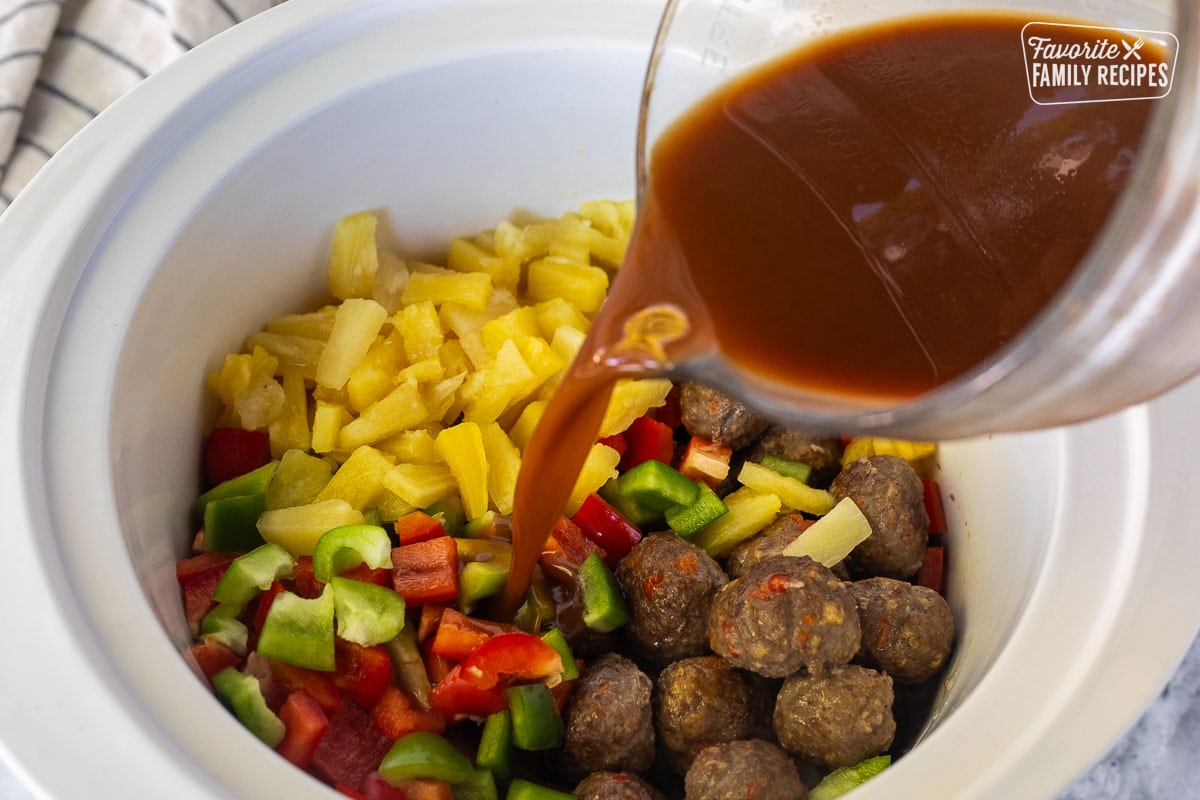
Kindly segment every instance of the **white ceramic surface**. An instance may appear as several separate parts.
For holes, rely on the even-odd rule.
[[[62,152],[0,221],[0,346],[11,371],[0,387],[0,505],[8,512],[2,538],[9,579],[1,582],[0,751],[48,797],[335,797],[267,751],[218,705],[178,656],[187,639],[172,564],[187,548],[186,510],[192,498],[203,418],[202,377],[215,358],[268,318],[317,297],[333,220],[363,207],[384,210],[404,253],[434,255],[450,235],[476,230],[512,213],[558,214],[589,198],[630,196],[633,185],[633,136],[639,84],[659,5],[650,0],[295,0],[210,42],[152,79],[100,118]],[[1153,404],[1083,427],[946,446],[941,459],[953,517],[950,594],[964,634],[930,733],[911,754],[855,798],[1049,798],[1112,742],[1167,679],[1200,624],[1200,539],[1195,538],[1200,481],[1188,467],[1200,435],[1191,415],[1200,387],[1192,384]]]

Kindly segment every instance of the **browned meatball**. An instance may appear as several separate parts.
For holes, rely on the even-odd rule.
[[[885,674],[855,665],[831,668],[820,674],[800,673],[786,679],[777,697],[773,718],[774,729],[781,745],[806,760],[831,768],[853,765],[864,759],[885,752],[891,745],[896,729],[892,708],[894,698],[892,679]]]
[[[760,461],[764,455],[772,455],[789,460],[809,464],[812,469],[808,484],[819,487],[827,487],[840,470],[843,447],[840,437],[819,435],[773,424],[755,444],[749,456],[752,461]]]
[[[731,578],[741,577],[754,564],[768,557],[777,556],[808,527],[813,523],[797,513],[780,516],[758,534],[734,548],[726,559],[725,568]]]
[[[642,773],[650,766],[656,753],[651,701],[652,682],[632,661],[613,652],[598,658],[586,666],[571,696],[566,713],[564,743],[564,767],[572,779],[579,780],[591,773],[605,770]]]
[[[718,390],[697,383],[684,382],[680,388],[680,411],[683,424],[690,434],[702,437],[737,450],[750,444],[766,429],[769,423],[743,404]]]
[[[775,556],[756,563],[746,574],[723,587],[714,598],[709,618],[709,642],[714,652],[728,659],[735,665],[769,677],[784,677],[802,668],[817,670],[827,665],[847,663],[860,648],[860,627],[857,609],[846,585],[822,565],[806,557]]]
[[[635,775],[605,771],[591,774],[575,787],[574,794],[578,800],[662,800],[662,796],[654,787]]]
[[[725,660],[716,656],[703,656],[680,660],[666,667],[658,677],[653,696],[656,727],[660,747],[666,751],[669,762],[682,772],[689,766],[697,751],[707,745],[745,738],[750,735],[754,725],[755,702],[749,682]]]
[[[701,549],[672,533],[661,533],[644,537],[617,566],[616,575],[629,606],[631,620],[625,629],[638,653],[652,660],[673,660],[707,653],[707,619],[714,593],[729,580],[718,564]]]
[[[703,749],[698,753],[685,779],[686,800],[806,800],[808,793],[791,758],[778,747],[758,738],[713,745]]]
[[[871,524],[872,534],[854,549],[847,560],[853,573],[868,576],[881,576],[906,579],[918,572],[929,535],[929,524],[924,508],[922,483],[910,465],[899,457],[878,455],[860,459],[845,466],[830,486],[830,490],[838,500],[850,496]]]
[[[943,597],[934,590],[893,579],[882,577],[866,579],[850,584],[850,590],[858,606],[863,636],[860,659],[869,665],[885,671],[897,681],[905,683],[920,683],[932,677],[942,668],[951,651],[955,635],[955,622],[950,607]]]

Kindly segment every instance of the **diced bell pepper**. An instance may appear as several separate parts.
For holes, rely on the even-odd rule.
[[[811,791],[809,795],[810,800],[835,800],[866,782],[891,765],[891,755],[881,755],[860,762],[854,765],[833,770],[822,779]]]
[[[360,564],[365,564],[372,569],[391,567],[391,541],[386,531],[381,527],[363,524],[340,526],[325,532],[318,541],[313,553],[313,573],[316,580],[324,582]]]
[[[415,605],[456,600],[458,596],[458,560],[455,540],[447,535],[425,541],[393,548],[392,555],[394,588],[408,603]]]
[[[333,592],[338,636],[345,640],[364,646],[383,644],[396,637],[405,624],[405,603],[403,598],[391,589],[366,582],[335,576],[330,582]]]
[[[247,626],[238,619],[242,607],[220,604],[201,620],[199,632],[201,637],[210,637],[228,648],[239,656],[244,657],[247,652],[249,633]]]
[[[541,683],[535,683],[509,687],[504,693],[511,713],[513,744],[520,749],[530,751],[546,750],[559,746],[563,739],[563,724],[549,687]]]
[[[252,471],[263,465],[269,455],[270,447],[269,436],[263,431],[250,431],[234,427],[221,427],[213,430],[206,441],[204,450],[206,475],[209,485],[214,486]]]
[[[695,501],[689,505],[681,505],[668,509],[663,513],[668,526],[682,537],[688,538],[706,527],[720,517],[728,513],[728,508],[716,493],[704,481],[698,481],[694,484],[699,490]]]
[[[476,755],[476,762],[479,767],[490,770],[501,783],[507,782],[510,778],[512,770],[512,735],[511,712],[506,709],[489,715],[485,718]]]
[[[431,778],[452,783],[459,783],[470,778],[474,770],[469,759],[447,740],[436,734],[420,731],[403,736],[395,742],[384,757],[377,770],[389,783],[396,785],[413,778]]]
[[[243,725],[258,738],[272,748],[278,745],[285,737],[285,725],[267,705],[262,693],[261,686],[257,678],[243,673],[232,667],[228,667],[213,675],[212,682],[217,696],[228,706]]]
[[[583,621],[588,628],[600,632],[610,632],[620,627],[629,621],[629,613],[613,574],[597,554],[593,553],[580,565],[579,580],[583,609]]]
[[[331,671],[335,669],[334,625],[335,603],[333,590],[328,585],[316,599],[305,599],[286,591],[279,594],[272,604],[259,635],[258,652],[264,656],[319,671]]]
[[[606,562],[614,565],[629,552],[642,537],[642,532],[631,522],[601,499],[598,495],[593,494],[588,496],[578,510],[571,518],[587,537],[600,546],[607,554]]]
[[[214,591],[213,599],[222,604],[233,606],[244,606],[272,585],[274,581],[291,577],[295,566],[295,559],[282,547],[276,544],[266,543],[236,558],[231,562]]]
[[[574,800],[575,795],[556,790],[536,784],[523,779],[514,779],[510,784],[504,800]]]
[[[579,677],[579,672],[572,652],[564,634],[560,628],[554,627],[542,634],[541,639],[558,653],[562,662],[562,671],[561,676],[563,681],[573,680]]]

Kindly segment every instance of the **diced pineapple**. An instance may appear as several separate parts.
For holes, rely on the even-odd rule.
[[[527,338],[540,336],[540,329],[534,309],[530,306],[522,306],[484,324],[481,329],[480,334],[483,346],[494,357],[504,343],[511,340],[519,344]]]
[[[521,393],[518,400],[528,396],[549,379],[559,373],[567,366],[567,362],[543,339],[537,336],[528,338],[517,343],[518,350],[533,375],[530,385]]]
[[[593,493],[609,481],[617,477],[617,467],[621,458],[620,453],[606,445],[597,443],[592,445],[571,494],[564,512],[567,516],[573,515],[589,494]]]
[[[488,366],[494,358],[495,353],[488,350],[483,343],[482,327],[468,332],[458,339],[474,370],[482,369]]]
[[[289,370],[296,371],[308,380],[315,380],[317,365],[326,346],[325,341],[295,335],[257,332],[247,337],[246,348],[251,350],[261,348],[277,359],[277,370]]]
[[[351,298],[344,301],[338,309],[333,329],[317,364],[316,381],[319,385],[339,389],[345,385],[352,371],[369,351],[388,316],[386,309],[372,299]]]
[[[482,246],[478,240],[473,241],[461,238],[452,240],[448,255],[447,266],[457,271],[483,273],[490,276],[495,287],[516,291],[521,275],[521,263],[517,258],[499,256]]]
[[[827,567],[833,567],[847,557],[854,548],[870,537],[872,530],[870,523],[851,497],[844,497],[834,508],[785,547],[781,554],[794,557],[807,556]]]
[[[376,509],[379,513],[382,521],[390,523],[415,510],[414,506],[406,502],[385,487],[377,500]]]
[[[443,367],[443,374],[450,376],[461,374],[465,375],[472,370],[472,365],[461,342],[457,339],[447,339],[439,349],[437,355]]]
[[[835,497],[829,492],[809,486],[794,477],[785,476],[758,463],[746,461],[738,474],[738,481],[745,486],[764,493],[770,493],[778,496],[786,508],[816,515],[824,515],[832,509],[835,503]]]
[[[595,313],[604,301],[607,292],[609,280],[604,270],[587,264],[553,256],[549,256],[529,264],[527,275],[527,293],[533,301],[544,301],[561,296],[585,314]]]
[[[923,461],[935,455],[937,451],[936,443],[905,440],[871,436],[854,437],[845,447],[842,458],[843,466],[861,458],[877,455],[892,455],[903,459],[914,465],[918,465]]]
[[[492,278],[484,273],[460,273],[448,270],[435,273],[415,272],[409,276],[408,282],[400,300],[406,305],[426,301],[436,304],[452,302],[477,311],[484,310],[492,294]]]
[[[535,385],[535,376],[515,344],[510,340],[501,347],[490,367],[480,371],[483,375],[483,382],[476,396],[467,405],[464,412],[466,420],[482,423],[496,420],[512,402],[521,397]]]
[[[332,465],[323,459],[308,454],[301,449],[291,449],[284,453],[268,486],[267,495],[267,510],[311,504],[332,477]]]
[[[617,204],[612,201],[601,200],[599,201],[587,201],[581,204],[578,211],[579,215],[590,223],[593,228],[605,235],[620,240],[628,240],[629,230],[624,227]]]
[[[335,499],[304,505],[268,510],[259,517],[257,527],[264,540],[279,544],[295,556],[312,555],[317,542],[327,530],[345,525],[364,524],[363,514],[344,501]]]
[[[589,329],[590,323],[586,316],[562,297],[557,297],[537,304],[533,307],[538,321],[542,336],[548,339],[552,338],[560,326],[567,325],[585,334]]]
[[[280,458],[287,452],[293,450],[308,450],[311,445],[311,434],[309,426],[307,393],[304,378],[297,372],[289,370],[282,374],[283,405],[279,416],[268,425],[271,452],[274,458]]]
[[[439,422],[444,420],[458,399],[458,390],[466,379],[466,374],[459,374],[434,382],[426,383],[421,389],[423,401],[427,408],[426,422]]]
[[[443,303],[438,311],[443,327],[460,337],[480,327],[485,323],[517,308],[519,304],[514,294],[506,289],[494,288],[487,304],[482,310],[475,310],[456,303]]]
[[[425,508],[437,501],[457,491],[458,485],[449,467],[444,464],[408,464],[400,463],[391,468],[384,476],[383,485],[402,500],[415,508]]]
[[[414,362],[433,357],[445,339],[438,313],[432,302],[423,301],[404,306],[395,316],[393,323],[403,338],[405,351],[410,361]]]
[[[302,314],[291,314],[278,317],[267,323],[265,330],[270,333],[295,336],[324,341],[328,339],[334,323],[337,306],[327,305],[314,312]]]
[[[352,371],[345,387],[349,405],[355,412],[360,413],[373,403],[387,395],[397,384],[397,375],[408,363],[403,340],[399,332],[392,330],[386,337],[378,339]]]
[[[402,370],[398,376],[399,380],[415,384],[442,380],[445,375],[441,361],[436,355],[410,365]]]
[[[439,458],[436,453],[434,438],[428,429],[421,428],[403,431],[378,443],[378,449],[396,458],[397,462],[405,463],[426,464],[439,463]]]
[[[738,544],[759,532],[776,518],[782,505],[778,495],[763,493],[749,487],[742,487],[723,498],[728,511],[697,533],[691,541],[714,558],[724,557]]]
[[[365,445],[355,449],[333,476],[332,480],[323,488],[316,500],[342,499],[360,511],[374,506],[383,488],[382,478],[393,465],[393,461],[387,456],[372,447]]]
[[[374,283],[372,298],[391,313],[395,313],[401,306],[401,298],[409,276],[409,271],[405,262],[395,254],[388,251],[379,251],[379,264]]]
[[[508,221],[501,221],[492,232],[493,248],[498,256],[510,258],[520,263],[545,252],[545,242],[536,243],[526,237],[526,228],[520,227]],[[541,250],[536,249],[540,243]]]
[[[249,430],[263,430],[281,416],[285,402],[284,388],[270,375],[257,375],[254,380],[234,401],[233,409],[240,426]]]
[[[337,450],[350,451],[364,444],[372,444],[406,429],[420,424],[425,421],[427,411],[417,387],[409,383],[402,383],[383,398],[370,406],[357,418],[343,426],[337,436]]]
[[[563,361],[564,365],[568,365],[574,361],[586,338],[586,334],[565,323],[554,331],[550,345],[552,349]]]
[[[221,367],[209,379],[210,387],[224,406],[233,406],[238,396],[248,390],[251,385],[265,378],[273,377],[278,367],[278,359],[263,348],[254,347],[247,353],[226,355]]]
[[[621,379],[614,387],[598,438],[602,438],[620,433],[627,429],[634,419],[644,415],[651,409],[664,405],[672,383],[666,379]]]
[[[520,450],[524,453],[536,427],[545,410],[548,401],[538,400],[527,404],[516,421],[509,430],[509,435]]]
[[[488,490],[492,503],[500,514],[507,515],[512,514],[516,483],[521,463],[521,453],[498,423],[487,423],[480,427],[488,468]]]
[[[379,265],[376,237],[377,219],[372,212],[361,212],[343,218],[337,224],[333,237],[328,275],[328,288],[335,297],[342,299],[371,297],[376,273]]]
[[[352,418],[350,413],[343,405],[317,400],[314,413],[311,448],[314,452],[323,454],[333,452],[337,447],[337,442],[340,431]]]
[[[489,507],[488,480],[488,463],[479,425],[466,421],[442,430],[437,436],[435,442],[438,453],[448,466],[457,481],[460,496],[468,519],[474,519],[485,513]]]

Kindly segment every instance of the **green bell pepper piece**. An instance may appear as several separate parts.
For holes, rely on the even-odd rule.
[[[619,478],[610,479],[599,491],[598,495],[642,530],[654,530],[660,528],[663,521],[663,515],[661,511],[643,507],[626,492],[622,490]]]
[[[409,693],[423,710],[430,710],[429,698],[432,687],[424,661],[416,640],[416,632],[413,626],[406,626],[401,629],[396,637],[385,643],[396,672],[397,680],[400,687]]]
[[[536,683],[509,687],[504,693],[511,714],[512,738],[515,747],[529,751],[550,749],[559,746],[563,739],[563,725],[554,699],[547,684]]]
[[[267,705],[263,696],[258,678],[242,673],[233,667],[226,667],[213,676],[212,683],[218,697],[234,714],[242,724],[264,743],[273,748],[285,737],[285,725]]]
[[[397,740],[384,757],[377,771],[389,784],[396,785],[413,778],[428,778],[445,781],[452,784],[460,783],[473,776],[474,768],[469,759],[444,737],[428,732],[415,732],[406,735]]]
[[[667,465],[655,460],[648,460],[623,473],[617,480],[619,490],[643,508],[664,511],[678,505],[691,505],[696,499],[698,490],[693,481]]]
[[[439,520],[447,534],[451,536],[460,536],[467,520],[461,499],[456,492],[446,497],[433,503],[424,509],[425,513]]]
[[[708,485],[701,481],[697,481],[698,495],[695,502],[687,506],[676,506],[665,511],[665,519],[668,526],[680,536],[686,538],[694,535],[716,519],[728,513],[728,508],[720,498]]]
[[[489,769],[476,769],[465,781],[452,785],[452,791],[455,800],[498,800],[498,794],[495,777]]]
[[[496,595],[502,590],[509,572],[509,563],[498,558],[488,561],[472,561],[464,564],[459,576],[459,606],[464,613],[470,613],[480,600]]]
[[[881,755],[860,762],[854,765],[837,769],[826,775],[811,791],[809,795],[810,800],[833,800],[842,796],[881,772],[891,764],[891,755]]]
[[[332,671],[336,669],[334,624],[335,606],[334,591],[328,584],[317,599],[305,599],[289,592],[281,592],[274,598],[260,633],[257,649],[264,656],[319,671]]]
[[[216,587],[213,597],[218,603],[238,607],[244,606],[262,592],[269,588],[274,581],[291,577],[296,563],[294,558],[280,545],[268,542],[236,558],[232,561]]]
[[[346,640],[364,646],[382,644],[394,639],[405,625],[405,600],[389,588],[366,582],[342,577],[335,577],[329,582],[333,589],[337,635]]]
[[[610,632],[620,627],[629,621],[629,613],[613,574],[601,559],[597,553],[593,552],[581,564],[578,575],[583,609],[583,621],[588,628],[600,632]]]
[[[316,580],[327,584],[335,575],[365,563],[370,569],[391,568],[391,541],[385,529],[377,525],[341,525],[324,533],[317,542],[313,552],[313,575]]]
[[[476,755],[476,764],[491,771],[500,782],[506,782],[511,778],[512,762],[512,734],[511,711],[503,710],[489,715],[485,718]]]
[[[579,671],[570,647],[561,629],[557,628],[552,628],[541,635],[542,641],[554,648],[561,658],[563,665],[562,680],[566,681],[575,679],[579,677]]]
[[[245,552],[263,544],[264,540],[257,528],[257,521],[266,509],[266,494],[256,494],[218,499],[206,503],[203,514],[204,545],[207,550],[213,552]]]
[[[782,475],[795,478],[807,484],[811,474],[811,465],[804,462],[790,460],[768,454],[763,456],[759,463],[764,467],[772,470]]]
[[[200,621],[199,634],[201,638],[210,636],[239,656],[245,656],[248,650],[249,632],[248,627],[238,619],[244,607],[224,604],[218,604]]]
[[[196,501],[194,505],[194,511],[197,516],[202,514],[207,504],[213,501],[229,498],[260,494],[265,496],[271,480],[279,464],[279,461],[272,461],[250,472],[223,482],[203,493]]]
[[[510,784],[504,800],[575,800],[575,795],[541,786],[522,779],[515,779]]]
[[[372,508],[364,511],[364,524],[383,528],[384,522],[382,514],[378,508]]]

